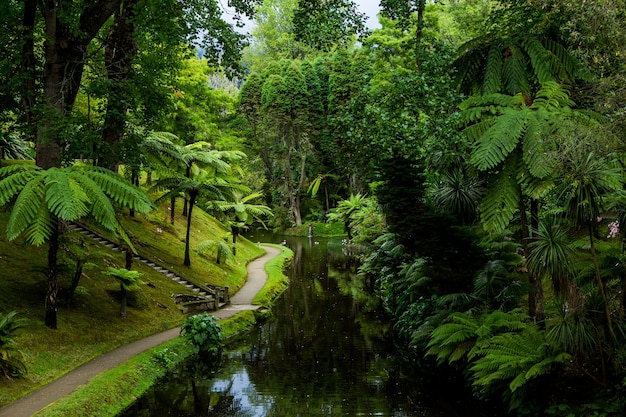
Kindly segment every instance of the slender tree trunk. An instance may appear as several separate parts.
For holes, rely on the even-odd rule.
[[[175,219],[175,212],[176,202],[176,198],[175,196],[170,198],[170,221],[171,225],[174,225]]]
[[[69,289],[68,300],[71,305],[74,301],[74,297],[75,291],[79,283],[81,276],[82,278],[82,273],[85,262],[84,260],[77,260],[75,269]]]
[[[59,224],[57,220],[55,226],[49,241],[48,256],[47,289],[45,301],[45,325],[52,329],[57,329],[57,308],[58,286],[58,272],[57,259],[59,247]]]
[[[127,314],[127,291],[123,283],[120,282],[121,303],[120,308],[120,317],[125,318]]]
[[[191,266],[190,255],[190,240],[191,226],[193,206],[194,206],[197,195],[195,191],[190,192],[189,205],[189,210],[187,218],[187,222],[186,239],[185,246],[184,265],[189,267]]]
[[[596,281],[604,303],[605,314],[609,330],[613,336],[615,336],[613,329],[611,316],[607,298],[598,263],[597,256],[595,249],[595,244],[593,236],[593,230],[592,221],[587,221],[590,244],[590,250],[595,271]]]
[[[232,237],[233,249],[233,254],[236,255],[236,247],[237,239],[239,235],[239,227],[234,225],[232,225],[231,228]]]
[[[529,270],[528,273],[529,284],[531,285],[531,290],[529,293],[529,314],[541,328],[545,326],[545,302],[544,298],[542,280],[536,276]],[[523,194],[520,189],[519,194],[520,228],[521,242],[525,258],[528,259],[530,254],[529,241],[528,220],[526,214],[526,206],[524,202]]]

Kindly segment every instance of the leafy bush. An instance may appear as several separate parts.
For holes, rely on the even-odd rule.
[[[0,375],[10,379],[23,376],[26,372],[25,364],[22,361],[24,355],[19,349],[15,348],[16,343],[13,337],[16,330],[25,327],[25,319],[20,319],[15,317],[17,313],[13,311],[5,315],[0,312]]]
[[[189,317],[183,324],[180,333],[192,343],[194,353],[201,356],[217,356],[221,352],[222,346],[222,340],[221,327],[216,321],[214,317],[205,313]]]

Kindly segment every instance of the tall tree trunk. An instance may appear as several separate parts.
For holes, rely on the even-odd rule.
[[[233,246],[233,254],[236,255],[236,247],[237,239],[239,235],[239,227],[235,225],[231,225],[232,240]]]
[[[190,239],[191,229],[192,213],[194,204],[197,197],[197,192],[193,191],[188,194],[190,195],[189,200],[189,207],[187,219],[187,225],[185,246],[184,265],[187,266],[191,266],[190,255]]]
[[[132,60],[137,55],[138,46],[133,36],[136,28],[133,21],[138,0],[123,0],[122,7],[115,12],[114,23],[107,38],[105,46],[105,65],[110,85],[106,114],[104,123],[103,134],[104,153],[101,157],[101,164],[115,172],[120,159],[117,153],[117,145],[124,138],[126,117],[129,102],[127,85],[132,76]]]
[[[45,301],[45,325],[52,329],[57,329],[57,308],[58,286],[58,272],[57,259],[59,247],[59,224],[57,220],[49,240],[48,256],[47,289]]]
[[[103,25],[119,6],[121,0],[101,0],[92,2],[83,10],[78,19],[71,22],[69,17],[60,18],[57,13],[62,4],[56,0],[42,0],[41,5],[46,31],[46,36],[44,57],[45,61],[43,77],[43,103],[46,107],[42,116],[42,121],[37,130],[36,159],[37,165],[43,168],[59,167],[61,163],[61,151],[64,146],[64,132],[58,128],[58,122],[68,115],[71,111],[80,87],[85,62],[87,47]],[[73,23],[78,22],[77,28]]]
[[[545,302],[544,298],[542,280],[529,270],[528,273],[528,279],[531,286],[531,290],[529,293],[529,314],[536,322],[541,327],[545,326]],[[529,236],[528,221],[526,213],[526,207],[521,189],[519,191],[520,230],[521,242],[525,258],[528,259],[530,254],[529,243]]]

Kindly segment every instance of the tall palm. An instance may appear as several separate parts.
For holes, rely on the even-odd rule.
[[[263,218],[269,217],[273,216],[272,210],[268,207],[264,205],[251,203],[264,195],[260,192],[256,192],[246,195],[242,191],[235,190],[230,195],[231,199],[224,201],[214,201],[210,202],[210,206],[226,217],[228,223],[231,229],[234,252],[236,255],[236,245],[239,234],[240,228],[256,221],[263,223]]]
[[[187,222],[185,243],[184,266],[191,266],[190,253],[190,242],[191,228],[193,209],[200,196],[212,200],[216,200],[223,199],[223,190],[227,188],[227,184],[223,184],[205,171],[202,171],[190,179],[184,176],[179,176],[159,179],[151,189],[156,192],[165,191],[163,195],[156,200],[158,202],[164,199],[169,199],[173,196],[184,194],[188,203]]]
[[[48,262],[45,325],[53,329],[57,328],[57,305],[58,285],[57,256],[59,248],[59,226],[61,221],[72,222],[88,216],[92,218],[107,230],[116,231],[126,238],[117,218],[116,206],[127,207],[140,213],[144,213],[153,209],[153,203],[146,194],[126,181],[120,176],[104,168],[85,166],[73,166],[62,168],[50,168],[46,170],[33,165],[16,165],[0,168],[0,206],[12,205],[12,210],[6,227],[8,240],[13,240],[22,234],[32,245],[40,245],[48,241]]]
[[[572,261],[575,255],[566,232],[559,224],[553,221],[544,221],[539,223],[537,232],[535,237],[529,245],[530,253],[527,260],[528,267],[539,279],[546,277],[551,281],[553,289],[556,295],[566,300],[571,308],[576,309],[583,307],[582,296],[572,279]]]

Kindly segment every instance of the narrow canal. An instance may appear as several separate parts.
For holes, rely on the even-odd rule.
[[[392,354],[394,348],[382,340],[388,324],[386,319],[352,297],[352,275],[346,269],[340,240],[331,240],[287,237],[286,243],[296,254],[286,273],[291,281],[289,287],[275,305],[271,319],[248,333],[227,348],[220,364],[213,369],[199,369],[190,363],[169,375],[121,416],[126,417],[153,416],[231,416],[247,417],[344,416],[389,416],[467,417],[483,415],[463,405],[459,391],[452,383],[430,381],[426,375],[408,377]],[[250,240],[270,242],[272,237],[250,236]]]

